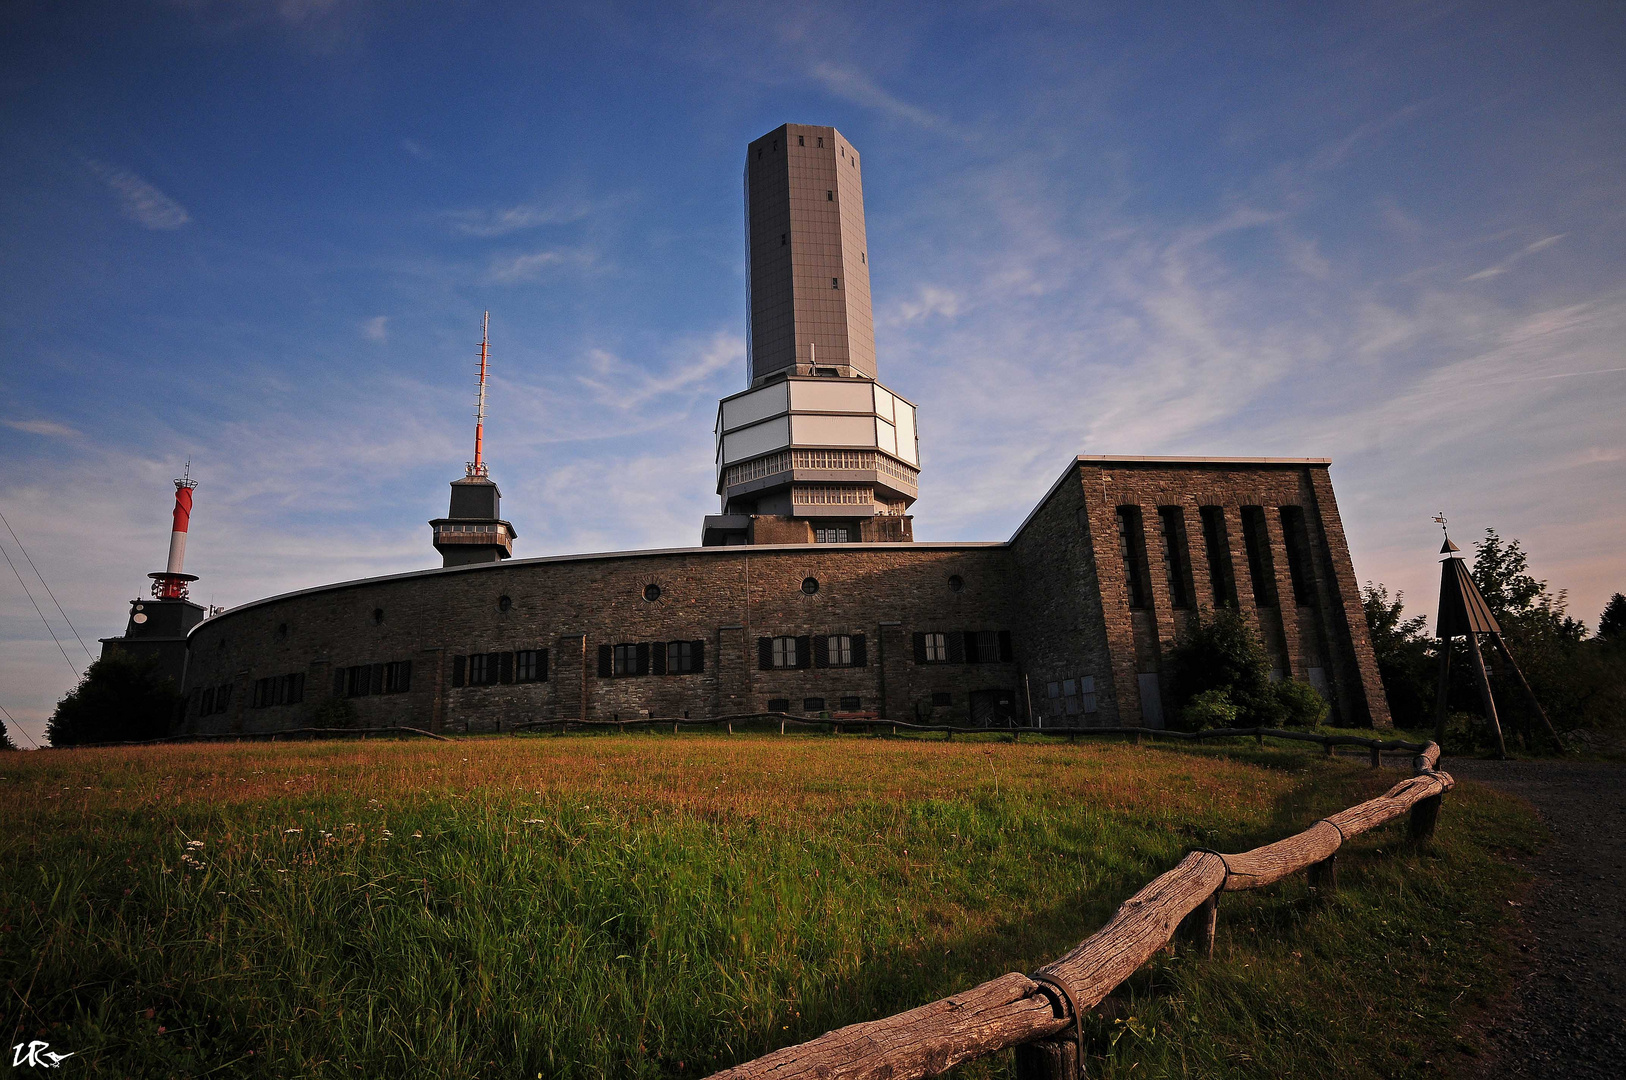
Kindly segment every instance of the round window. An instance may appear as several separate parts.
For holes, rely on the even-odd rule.
[[[948,579],[948,585],[951,591],[958,593],[963,590],[964,585],[964,581],[962,577],[958,575],[951,575]]]
[[[499,611],[506,612],[510,610],[512,605],[512,601],[510,597],[506,595],[499,596],[497,604]]]
[[[819,583],[816,578],[809,576],[802,581],[801,588],[804,594],[811,595],[816,594],[819,589]]]
[[[143,613],[137,613],[132,616],[132,621],[137,624],[143,624],[148,620],[148,616]]]
[[[277,626],[276,634],[278,638],[286,638],[288,631],[288,627],[286,623],[282,623]]]
[[[375,608],[372,613],[373,621],[377,624],[381,624],[384,620],[384,609],[380,608]]]
[[[662,594],[661,587],[655,583],[647,583],[643,590],[643,596],[646,601],[653,602],[659,600]]]

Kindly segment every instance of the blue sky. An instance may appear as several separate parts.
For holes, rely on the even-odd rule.
[[[745,386],[741,169],[745,142],[785,121],[835,124],[862,151],[881,379],[918,403],[924,467],[915,533],[921,539],[1005,539],[1075,452],[1329,456],[1359,578],[1381,580],[1431,609],[1440,508],[1463,543],[1489,526],[1518,539],[1589,623],[1626,577],[1626,16],[1617,4],[583,4],[154,0],[67,6],[23,0],[0,11],[0,506],[86,642],[121,632],[129,600],[164,563],[171,480],[189,455],[199,482],[188,561],[197,599],[226,606],[299,586],[436,565],[427,527],[471,452],[472,369],[482,310],[491,309],[494,371],[486,447],[523,555],[696,544],[701,515],[715,510],[710,441],[716,398]],[[14,577],[0,587],[0,703],[34,735],[74,677]],[[77,667],[86,654],[31,580]]]

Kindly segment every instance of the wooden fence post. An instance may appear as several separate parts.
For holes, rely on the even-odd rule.
[[[1058,1037],[1019,1044],[1014,1051],[1015,1076],[1020,1080],[1082,1080],[1085,1074],[1080,1057],[1080,1048],[1073,1038]]]
[[[1419,843],[1425,843],[1432,839],[1442,801],[1442,793],[1421,800],[1414,805],[1410,812],[1408,831],[1410,840]]]
[[[1378,745],[1374,744],[1370,750],[1370,763],[1372,768],[1376,769],[1381,767],[1381,752]]]
[[[1324,860],[1309,866],[1307,871],[1309,888],[1319,898],[1330,897],[1337,889],[1337,853],[1335,852]]]
[[[1206,959],[1212,957],[1214,949],[1217,930],[1217,909],[1219,894],[1217,890],[1186,917],[1177,928],[1177,937],[1193,946],[1199,955]]]

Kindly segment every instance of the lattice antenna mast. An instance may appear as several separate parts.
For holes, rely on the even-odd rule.
[[[483,459],[483,423],[485,416],[489,352],[489,310],[484,314],[480,352],[479,381],[478,386],[474,460],[467,464],[467,475],[471,477],[487,475],[487,467]]]

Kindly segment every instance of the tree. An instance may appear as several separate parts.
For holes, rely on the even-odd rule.
[[[1520,633],[1549,636],[1579,641],[1587,635],[1585,625],[1566,614],[1567,590],[1561,590],[1555,595],[1549,594],[1547,581],[1535,579],[1528,571],[1528,556],[1518,540],[1503,541],[1493,528],[1486,528],[1484,539],[1475,544],[1476,553],[1471,573],[1492,612],[1508,637]]]
[[[1325,719],[1329,705],[1310,684],[1289,680],[1272,684],[1269,656],[1255,631],[1234,608],[1220,608],[1207,622],[1195,625],[1169,653],[1169,684],[1172,715],[1188,730],[1232,726],[1239,722],[1251,726],[1316,726]]]
[[[92,663],[79,684],[60,700],[46,730],[53,746],[66,746],[118,741],[135,741],[158,738],[168,735],[184,699],[170,678],[160,672],[157,657],[137,658],[121,652],[110,652]]]
[[[0,752],[17,749],[16,745],[12,742],[9,736],[9,732],[3,724],[0,724]]]
[[[1601,614],[1597,637],[1613,642],[1626,641],[1626,595],[1617,592],[1613,595]]]
[[[1362,592],[1363,607],[1377,664],[1392,718],[1402,728],[1425,726],[1432,718],[1435,690],[1436,641],[1425,631],[1427,616],[1404,617],[1404,593],[1397,593],[1391,601],[1385,585],[1368,581]]]

